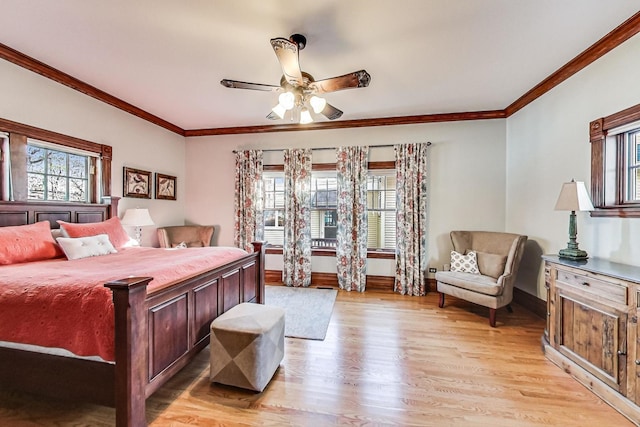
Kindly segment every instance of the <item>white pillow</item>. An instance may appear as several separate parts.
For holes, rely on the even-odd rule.
[[[100,234],[94,236],[74,238],[60,237],[57,239],[58,243],[62,248],[65,254],[69,260],[78,259],[89,257],[105,255],[118,252],[116,250],[110,241],[107,234]]]
[[[451,272],[461,272],[475,274],[481,274],[478,268],[476,252],[474,251],[470,251],[465,255],[452,250],[451,253]]]

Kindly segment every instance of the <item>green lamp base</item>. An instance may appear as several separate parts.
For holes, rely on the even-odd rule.
[[[566,248],[559,251],[559,257],[564,258],[576,260],[583,260],[588,258],[588,256],[587,252],[577,248]]]

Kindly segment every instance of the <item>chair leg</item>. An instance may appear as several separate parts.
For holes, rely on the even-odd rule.
[[[438,303],[439,308],[443,308],[444,306],[445,298],[445,294],[443,293],[439,293],[439,305]]]
[[[513,313],[513,309],[509,303],[506,307],[508,312],[511,313]]]
[[[489,322],[490,326],[495,328],[496,326],[496,309],[492,308],[490,308],[489,318]]]

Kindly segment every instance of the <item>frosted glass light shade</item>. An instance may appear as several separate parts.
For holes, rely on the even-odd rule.
[[[274,106],[272,110],[280,119],[284,118],[284,116],[287,110],[285,108],[282,104],[278,103],[275,107]]]
[[[290,110],[294,107],[295,101],[295,97],[293,93],[289,92],[285,92],[279,95],[279,104],[285,108],[286,110]]]
[[[312,96],[309,101],[310,104],[313,110],[316,114],[320,114],[323,110],[325,107],[327,103],[325,99],[317,96]]]
[[[299,123],[302,124],[307,124],[313,122],[313,120],[310,113],[307,108],[303,108],[301,111],[300,115],[300,119]]]

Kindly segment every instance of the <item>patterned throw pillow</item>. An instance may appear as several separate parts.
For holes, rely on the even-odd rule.
[[[478,268],[476,252],[474,251],[470,251],[465,255],[452,250],[451,253],[451,272],[461,272],[475,274],[481,274]]]

